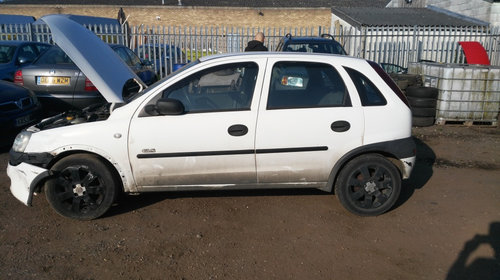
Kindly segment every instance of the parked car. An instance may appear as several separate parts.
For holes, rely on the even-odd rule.
[[[380,63],[381,67],[389,74],[407,74],[408,70],[408,69],[399,65],[394,64],[390,63]]]
[[[31,204],[33,193],[44,191],[50,205],[62,216],[84,220],[93,219],[102,215],[110,208],[118,193],[186,190],[288,188],[316,188],[326,191],[334,190],[341,203],[351,212],[364,216],[379,215],[389,210],[399,197],[402,179],[408,178],[415,163],[415,146],[411,133],[411,112],[406,98],[378,64],[354,57],[284,53],[243,53],[204,57],[191,63],[144,91],[126,96],[122,95],[122,89],[132,80],[137,81],[135,73],[113,61],[103,61],[100,56],[113,58],[98,38],[64,17],[52,15],[43,17],[51,28],[54,39],[81,68],[86,65],[85,71],[108,101],[110,105],[78,112],[71,112],[50,118],[20,133],[12,147],[7,172],[11,180],[11,190],[15,197],[27,205]]]
[[[276,49],[277,52],[298,52],[321,53],[326,53],[333,54],[346,55],[345,51],[341,44],[334,39],[334,37],[328,34],[323,34],[318,37],[299,37],[293,36],[288,32],[280,41]]]
[[[49,111],[58,112],[66,110],[70,108],[77,108],[81,109],[91,105],[105,102],[105,100],[94,85],[80,70],[66,54],[62,49],[57,46],[53,46],[30,65],[22,68],[15,73],[14,82],[32,90],[37,94],[45,109]],[[147,86],[157,81],[157,76],[150,66],[142,62],[135,53],[125,46],[112,44],[110,47],[139,77]]]
[[[139,46],[136,50],[136,52],[140,58],[151,61],[154,65],[158,75],[162,76],[166,75],[170,73],[172,69],[179,65],[183,65],[189,63],[185,54],[179,47],[173,46],[166,44],[146,44]]]
[[[14,83],[0,80],[0,131],[2,131],[2,137],[0,137],[0,146],[11,145],[16,134],[23,128],[34,123],[39,121],[40,117],[41,106],[35,94],[31,91],[25,88],[15,85]]]
[[[51,47],[51,45],[43,43],[23,41],[0,41],[0,80],[13,81],[14,79],[14,74],[20,67],[28,64],[34,61],[40,54],[46,50]]]

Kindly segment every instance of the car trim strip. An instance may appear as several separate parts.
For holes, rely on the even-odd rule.
[[[255,154],[285,153],[304,152],[324,151],[328,150],[328,146],[317,146],[315,147],[306,147],[286,148],[264,149],[252,150],[254,149],[242,150],[214,151],[192,152],[166,153],[144,154],[138,154],[137,158],[141,159],[150,158],[160,158],[183,157],[208,156],[234,155]]]

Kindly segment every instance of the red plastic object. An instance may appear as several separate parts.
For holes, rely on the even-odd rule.
[[[464,41],[458,43],[461,45],[464,52],[467,64],[471,64],[490,65],[490,63],[487,52],[481,44],[481,43],[474,41]]]

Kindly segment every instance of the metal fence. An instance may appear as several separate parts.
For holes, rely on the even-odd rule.
[[[409,63],[423,60],[445,63],[465,63],[464,58],[459,47],[458,41],[480,41],[488,53],[492,65],[500,66],[500,27],[486,27],[482,26],[466,27],[438,26],[421,27],[400,26],[349,28],[305,27],[283,28],[199,27],[185,27],[159,26],[151,27],[142,25],[126,28],[119,26],[86,26],[93,31],[106,42],[124,44],[135,50],[142,59],[149,59],[154,65],[160,76],[164,76],[179,64],[194,60],[202,56],[222,53],[241,52],[257,32],[263,32],[266,36],[266,44],[270,50],[274,50],[282,37],[288,33],[294,36],[318,36],[324,33],[329,33],[344,46],[349,55],[363,58],[382,63],[390,63],[406,67]],[[0,25],[0,40],[23,40],[51,42],[50,32],[45,25]]]

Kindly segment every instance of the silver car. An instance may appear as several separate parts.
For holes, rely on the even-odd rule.
[[[14,81],[18,84],[30,89],[35,92],[43,105],[45,110],[49,112],[58,112],[67,110],[73,108],[81,109],[94,104],[101,104],[106,102],[95,86],[92,81],[88,79],[66,54],[66,53],[57,46],[53,46],[43,54],[32,64],[21,69],[16,72]],[[126,47],[121,45],[109,45],[114,51],[138,76],[147,86],[157,81],[157,76],[150,64],[142,62],[135,53]]]

